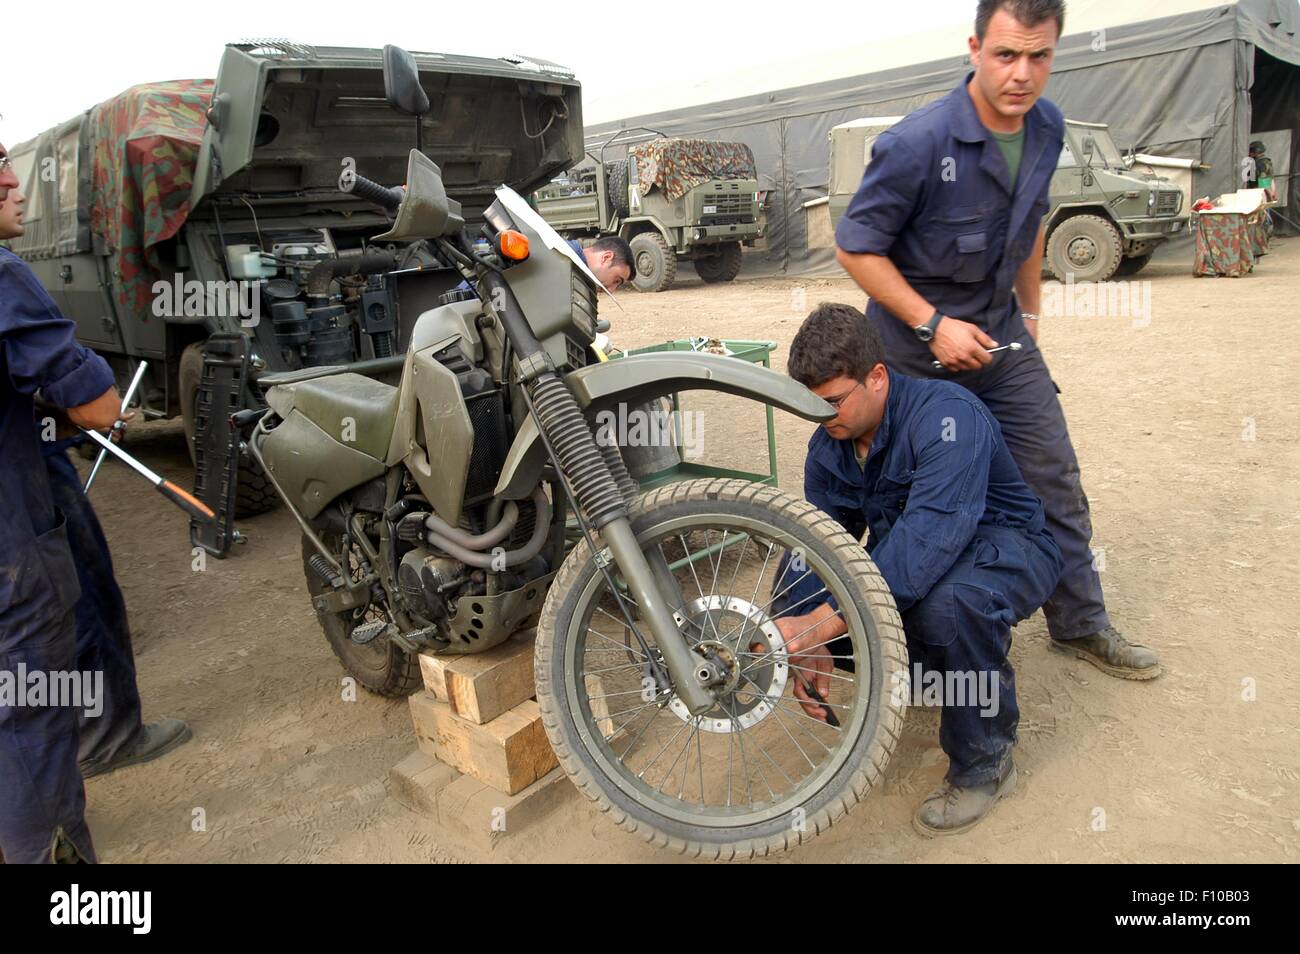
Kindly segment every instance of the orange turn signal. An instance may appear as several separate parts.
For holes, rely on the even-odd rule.
[[[504,230],[498,234],[498,246],[501,254],[506,258],[516,261],[523,261],[529,257],[529,241],[522,233],[512,230]]]

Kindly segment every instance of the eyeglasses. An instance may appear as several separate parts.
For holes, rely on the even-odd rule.
[[[848,392],[836,398],[824,398],[825,401],[838,413],[843,403],[860,387],[862,387],[865,382],[860,381]]]
[[[13,167],[12,166],[12,161],[8,155],[0,156],[0,174]]]

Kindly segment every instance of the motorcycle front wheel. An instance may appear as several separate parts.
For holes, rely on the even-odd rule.
[[[553,581],[539,623],[535,652],[537,696],[547,734],[560,762],[579,790],[624,828],[668,849],[708,859],[747,858],[787,849],[808,840],[842,817],[880,780],[898,738],[906,703],[907,657],[903,627],[885,583],[863,548],[830,517],[803,501],[772,488],[738,480],[697,480],[672,484],[638,497],[630,506],[632,527],[648,556],[664,559],[679,591],[668,602],[693,651],[722,663],[727,677],[714,688],[714,707],[693,716],[669,686],[662,686],[585,541],[578,544]],[[790,584],[812,573],[835,601],[848,632],[817,650],[834,661],[824,708],[834,719],[815,718],[792,694],[797,680],[805,687],[826,659],[813,660],[804,645],[792,656],[776,619]],[[659,654],[613,564],[608,569],[652,654]],[[795,566],[774,590],[777,566],[788,551]]]

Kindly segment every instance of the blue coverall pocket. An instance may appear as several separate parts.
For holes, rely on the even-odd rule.
[[[70,548],[67,521],[63,512],[55,507],[56,525],[36,538],[34,550],[38,556],[56,603],[53,615],[61,615],[76,605],[81,593],[76,567]]]
[[[988,245],[986,231],[960,233],[956,237],[957,252],[953,279],[957,282],[975,282],[984,280],[987,272],[986,262]]]

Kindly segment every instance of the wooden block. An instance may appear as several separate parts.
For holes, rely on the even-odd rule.
[[[439,793],[437,818],[439,822],[479,846],[491,848],[502,838],[537,823],[567,801],[574,798],[577,792],[562,769],[556,768],[518,793],[509,796],[467,775],[462,775]]]
[[[517,633],[504,643],[485,652],[476,654],[435,656],[422,654],[420,661],[426,689],[441,701],[448,702],[456,715],[478,724],[485,724],[535,695],[533,661],[534,628]]]
[[[439,701],[448,702],[448,697],[446,682],[446,667],[455,657],[444,655],[440,656],[422,652],[418,655],[423,681],[426,691]]]
[[[417,749],[390,769],[390,792],[399,803],[412,810],[436,817],[438,797],[441,791],[460,776],[456,770],[423,751]]]
[[[536,701],[528,700],[485,724],[479,725],[457,716],[448,703],[439,702],[428,693],[415,693],[409,699],[418,742],[423,751],[507,794],[517,793],[547,773],[558,764],[546,738]]]

